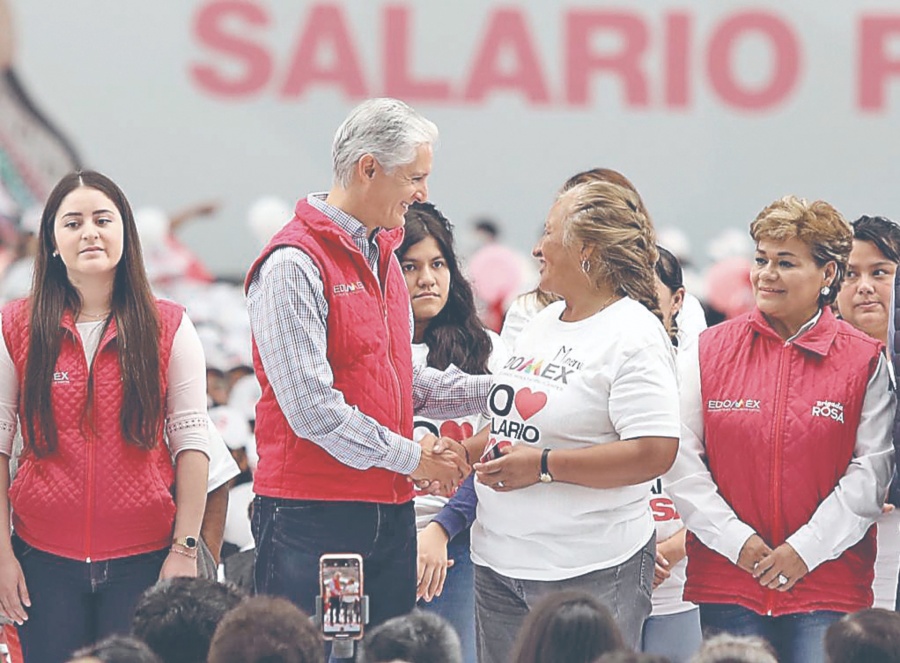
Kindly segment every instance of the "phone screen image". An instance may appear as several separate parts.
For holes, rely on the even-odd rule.
[[[323,555],[320,561],[320,574],[322,586],[323,608],[323,633],[326,638],[338,636],[358,637],[362,634],[363,622],[361,600],[363,594],[362,561],[359,555]]]

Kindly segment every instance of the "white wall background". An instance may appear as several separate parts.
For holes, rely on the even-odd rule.
[[[452,99],[440,101],[407,100],[440,126],[442,137],[431,182],[431,197],[464,232],[475,215],[494,215],[505,230],[507,241],[525,250],[536,237],[555,190],[573,172],[597,165],[619,169],[636,183],[659,227],[680,226],[691,236],[698,255],[707,240],[725,226],[745,227],[764,205],[787,192],[831,201],[851,219],[864,212],[900,218],[900,187],[896,186],[900,151],[900,74],[887,84],[883,107],[872,112],[860,108],[858,88],[862,73],[860,24],[866,17],[900,18],[900,8],[891,2],[868,0],[742,0],[646,0],[640,3],[455,0],[451,2],[280,2],[276,0],[195,1],[11,0],[16,38],[15,66],[34,100],[68,134],[88,165],[109,174],[123,186],[135,206],[158,205],[171,210],[202,199],[218,199],[223,205],[217,217],[186,228],[181,236],[219,275],[240,276],[259,250],[245,223],[247,207],[258,197],[272,193],[290,200],[330,185],[330,143],[334,130],[355,102],[337,85],[319,84],[290,99],[280,93],[296,47],[315,6],[341,12],[370,97],[385,94],[383,14],[388,6],[406,6],[411,23],[410,60],[414,77],[449,81]],[[797,82],[779,103],[756,110],[736,108],[722,100],[709,79],[707,59],[710,41],[723,22],[744,11],[767,12],[789,27],[800,49]],[[592,76],[588,105],[574,106],[565,100],[566,15],[585,8],[632,14],[647,28],[648,44],[639,61],[648,82],[649,99],[643,108],[629,102],[620,79],[607,73]],[[461,95],[493,12],[500,7],[515,10],[524,21],[551,98],[537,105],[519,91],[494,91],[480,102],[463,101]],[[242,62],[203,43],[195,30],[198,16],[212,7],[247,7],[267,17],[265,26],[234,20],[222,24],[230,34],[261,49],[272,63],[272,74],[258,91],[230,99],[199,87],[190,72],[195,65],[210,65],[224,76],[240,76]],[[664,98],[667,55],[666,15],[683,13],[691,28],[687,46],[688,103],[675,109]],[[732,65],[735,79],[750,90],[769,81],[775,65],[770,41],[752,30],[734,43]],[[622,44],[614,33],[591,41],[595,52],[615,52]],[[883,42],[884,58],[900,60],[900,32]],[[323,46],[316,60],[326,67],[335,53]],[[509,69],[518,64],[509,48],[500,60]]]

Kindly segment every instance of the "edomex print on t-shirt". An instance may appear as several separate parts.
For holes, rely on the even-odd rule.
[[[489,446],[502,440],[539,444],[541,437],[540,427],[532,419],[549,405],[552,399],[557,399],[585,364],[575,356],[573,348],[559,345],[553,356],[512,356],[507,360],[490,393],[489,408],[492,415]]]

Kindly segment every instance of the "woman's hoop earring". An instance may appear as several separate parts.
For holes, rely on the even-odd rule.
[[[821,288],[820,293],[822,297],[828,297],[831,291],[829,286],[827,285],[826,285]]]
[[[591,265],[590,261],[586,260],[582,260],[581,264],[581,268],[582,270],[585,274],[589,274],[591,269]]]

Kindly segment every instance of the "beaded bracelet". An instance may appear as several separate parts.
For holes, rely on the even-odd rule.
[[[197,559],[197,551],[191,552],[186,551],[188,550],[183,550],[182,547],[173,544],[170,548],[170,552],[174,552],[192,559]]]

